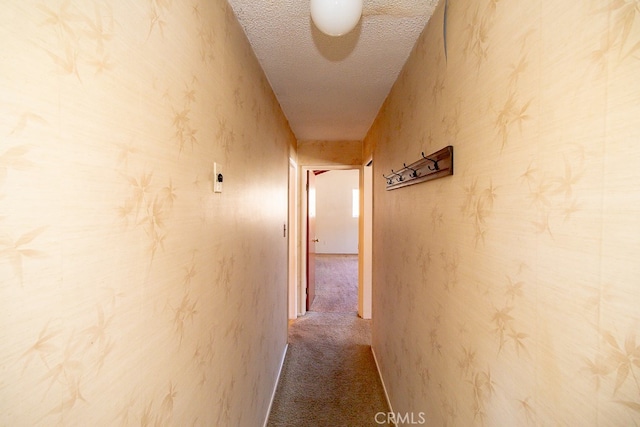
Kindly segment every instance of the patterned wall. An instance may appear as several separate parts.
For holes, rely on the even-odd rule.
[[[640,416],[640,168],[640,1],[631,0],[549,1],[449,0],[444,50],[444,1],[440,4],[388,98],[363,146],[374,151],[374,305],[373,344],[395,412],[425,412],[429,425],[639,425]],[[449,144],[455,147],[455,176],[387,192],[381,175]]]
[[[134,425],[255,426],[263,423],[286,342],[286,242],[281,229],[287,217],[287,164],[295,140],[235,17],[224,1],[120,0],[4,1],[0,15],[0,333],[0,425]],[[213,195],[211,182],[214,160],[225,166],[224,193]]]
[[[298,164],[302,166],[327,166],[362,165],[362,142],[358,141],[299,141],[298,146]]]

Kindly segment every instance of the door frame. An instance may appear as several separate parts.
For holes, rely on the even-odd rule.
[[[293,159],[289,158],[288,211],[288,227],[287,231],[288,259],[288,319],[295,319],[297,316],[297,303],[298,289],[297,285],[298,267],[297,261],[298,257],[297,251],[298,245],[298,202],[299,198],[298,173],[298,165]]]
[[[359,292],[358,303],[358,314],[364,319],[372,319],[372,277],[373,271],[372,267],[373,249],[373,160],[371,155],[364,163],[360,175],[360,210],[361,214],[359,220],[359,273],[358,277],[359,281],[358,288]]]
[[[298,186],[299,190],[299,207],[300,215],[298,219],[299,230],[298,231],[298,278],[299,285],[297,288],[297,310],[298,316],[306,315],[306,290],[307,286],[306,271],[307,264],[306,255],[306,239],[307,227],[306,223],[307,209],[306,172],[316,170],[359,170],[360,180],[359,190],[361,195],[360,199],[359,236],[359,241],[362,242],[363,224],[365,216],[371,218],[372,212],[365,212],[366,205],[362,196],[365,191],[363,182],[363,171],[364,165],[306,165],[300,167],[298,175],[299,179]],[[371,318],[371,300],[366,298],[363,299],[363,295],[371,295],[371,283],[363,280],[359,277],[358,306],[359,308],[358,313],[360,317],[367,318]],[[364,251],[371,252],[371,247],[363,247],[359,244],[358,253],[359,255],[358,266],[359,276],[363,266],[363,257]],[[368,259],[371,259],[371,253],[368,253]],[[293,309],[290,307],[290,313]]]
[[[315,276],[315,263],[316,247],[315,243],[317,240],[315,229],[315,216],[307,214],[305,218],[305,229],[306,237],[304,247],[304,258],[306,262],[305,275],[306,282],[305,293],[305,310],[308,311],[313,303],[315,298]],[[306,205],[308,214],[309,208],[312,204],[315,206],[317,198],[312,203],[309,195],[312,189],[315,191],[316,175],[316,171],[307,170],[305,174],[306,181],[305,192],[307,196],[307,201]],[[313,187],[311,184],[313,181]]]

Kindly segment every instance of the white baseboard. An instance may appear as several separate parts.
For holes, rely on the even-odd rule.
[[[263,427],[267,427],[269,417],[275,397],[276,393],[283,367],[288,348],[288,342],[285,346],[283,355],[282,356],[278,373],[272,393],[269,405],[267,411],[264,423],[263,422]]]
[[[394,413],[386,386],[380,368],[380,367],[374,350],[372,346],[371,349],[379,377],[381,381],[386,400],[389,407],[389,412]]]

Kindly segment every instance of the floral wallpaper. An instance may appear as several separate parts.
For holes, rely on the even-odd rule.
[[[348,165],[350,166],[362,164],[362,141],[300,141],[298,144],[298,164],[305,166],[341,166]]]
[[[264,423],[286,343],[286,242],[281,230],[287,219],[288,157],[295,153],[295,139],[233,13],[224,1],[122,0],[4,1],[0,15],[0,368],[0,425],[132,425],[255,426]],[[224,165],[224,190],[220,195],[212,192],[213,162]]]
[[[640,425],[640,222],[640,143],[640,3],[636,0],[538,1],[448,0],[446,31],[443,1],[426,28],[363,144],[374,157],[374,238],[373,345],[394,412],[424,414],[428,425],[480,426],[529,425]],[[455,176],[387,192],[381,174],[451,144],[455,150]]]

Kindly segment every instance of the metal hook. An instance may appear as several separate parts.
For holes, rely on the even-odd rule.
[[[411,178],[417,178],[418,174],[417,175],[417,170],[414,169],[406,165],[406,163],[403,163],[403,166],[407,169],[411,170],[412,171],[410,175]]]
[[[404,178],[402,174],[399,174],[393,171],[393,169],[391,170],[392,174],[393,174],[398,176],[397,181],[400,182],[404,181]]]
[[[429,158],[424,155],[424,152],[422,152],[422,157],[427,160],[429,160],[434,163],[433,167],[429,165],[428,164],[428,169],[432,171],[437,171],[439,170],[438,161],[432,160],[434,159]]]
[[[393,176],[389,177],[388,177],[383,174],[382,175],[387,181],[387,185],[392,185],[393,183]]]
[[[393,175],[398,176],[397,181],[399,182],[403,181],[403,176],[393,171],[393,169],[391,170],[392,176],[385,176],[383,173],[383,177],[387,180],[387,184],[390,185],[394,184],[393,183]]]

